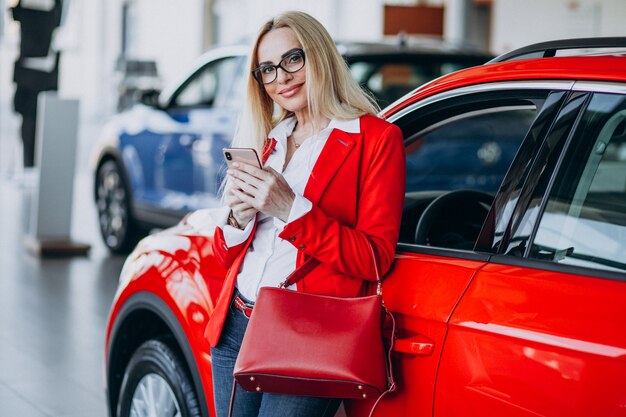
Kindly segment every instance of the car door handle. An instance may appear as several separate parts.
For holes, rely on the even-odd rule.
[[[434,348],[434,342],[431,340],[421,335],[413,337],[404,339],[396,339],[394,347],[394,351],[399,352],[405,353],[413,355],[424,356],[428,356],[433,352]]]

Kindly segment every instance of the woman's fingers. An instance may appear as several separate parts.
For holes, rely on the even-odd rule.
[[[246,193],[239,189],[233,189],[233,194],[241,201],[247,205],[253,207],[258,210],[258,200],[252,195]]]
[[[255,187],[244,181],[240,179],[236,178],[234,178],[233,183],[236,187],[233,188],[233,191],[242,191],[247,194],[251,196],[255,197],[260,194],[259,193],[259,188]]]
[[[248,164],[240,163],[234,163],[232,167],[227,170],[227,172],[232,178],[241,180],[250,185],[257,187],[261,186],[262,183],[267,180],[268,174],[267,172],[263,170]]]
[[[230,190],[224,194],[224,204],[232,208],[236,205],[242,202],[241,201],[234,193],[232,188],[231,190]]]
[[[229,206],[231,210],[239,212],[253,208],[251,205],[238,199],[237,198],[237,202]]]
[[[255,185],[248,183],[241,179],[244,175],[240,177],[231,177],[233,182],[233,194],[242,201],[252,206],[257,210],[285,221],[288,217],[295,196],[289,185],[282,175],[271,168],[267,167],[263,174],[256,173],[255,181]]]
[[[236,202],[229,206],[235,219],[240,226],[245,227],[250,220],[255,216],[258,210],[249,204],[242,201],[235,196],[238,200]]]

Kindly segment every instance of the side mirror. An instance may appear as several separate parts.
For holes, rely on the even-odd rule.
[[[150,90],[141,91],[139,95],[139,102],[144,105],[156,108],[159,108],[158,99],[160,92],[161,91],[154,89],[148,89]]]

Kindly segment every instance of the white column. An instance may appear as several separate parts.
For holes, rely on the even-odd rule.
[[[466,41],[467,33],[468,11],[468,0],[448,0],[445,5],[444,12],[444,39],[451,42],[458,43],[462,43]]]
[[[74,99],[60,99],[55,92],[44,92],[39,94],[38,105],[38,116],[36,130],[36,165],[39,170],[38,188],[32,206],[30,235],[26,242],[27,249],[38,255],[56,255],[85,254],[90,249],[89,245],[74,243],[71,239],[71,225],[77,141],[79,102]]]

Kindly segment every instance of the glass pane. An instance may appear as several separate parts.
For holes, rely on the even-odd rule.
[[[430,190],[452,190],[468,188],[488,192],[496,192],[536,114],[536,108],[532,104],[522,106],[503,106],[469,112],[448,119],[436,124],[418,135],[407,147],[407,192]]]
[[[530,252],[530,257],[568,264],[602,269],[626,271],[626,98],[620,95],[600,94],[593,98],[574,136],[571,148],[565,156],[563,165],[554,184]]]
[[[232,70],[232,80],[230,90],[225,90],[223,97],[223,107],[233,110],[238,111],[242,109],[244,105],[245,91],[246,84],[245,86],[246,79],[242,64],[244,64],[243,60],[240,59]]]
[[[211,63],[200,70],[178,95],[175,100],[175,106],[180,107],[197,106],[210,107],[214,106],[219,97],[223,95],[230,87],[237,65],[237,58],[233,57],[224,59]]]
[[[392,55],[374,56],[353,58],[350,64],[350,70],[353,77],[360,85],[373,94],[381,107],[385,107],[419,86],[440,76],[457,70],[481,63],[477,58],[449,57],[417,56],[398,54]]]

